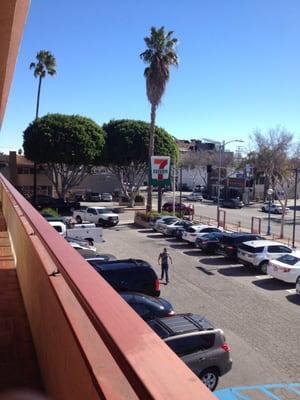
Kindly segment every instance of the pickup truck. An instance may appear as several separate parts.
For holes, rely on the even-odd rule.
[[[53,221],[48,221],[53,228],[62,236],[66,238],[71,238],[79,240],[80,239],[84,240],[93,246],[95,243],[99,243],[103,242],[103,229],[100,227],[96,227],[95,224],[89,224],[77,225],[75,224],[73,228],[68,228],[64,222],[52,220]]]
[[[118,224],[119,220],[118,214],[114,213],[112,210],[105,207],[81,207],[80,209],[73,212],[73,217],[79,225],[84,221],[92,222],[101,226],[114,226]]]

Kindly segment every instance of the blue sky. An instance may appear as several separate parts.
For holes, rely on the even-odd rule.
[[[86,115],[101,124],[111,119],[126,118],[149,121],[151,109],[146,97],[143,73],[145,66],[138,56],[145,48],[143,37],[148,36],[151,26],[159,27],[163,25],[169,30],[173,30],[179,40],[178,51],[180,62],[179,68],[172,68],[170,80],[157,115],[157,124],[179,139],[210,138],[214,140],[244,139],[247,144],[250,133],[256,128],[266,129],[280,125],[293,132],[298,140],[300,132],[299,106],[300,94],[300,0],[151,0],[112,0],[108,1],[92,0],[32,0],[0,137],[0,150],[22,148],[23,131],[34,118],[37,88],[37,82],[29,68],[30,61],[35,61],[36,53],[42,49],[51,51],[57,59],[57,76],[44,78],[41,96],[40,115],[55,112]]]

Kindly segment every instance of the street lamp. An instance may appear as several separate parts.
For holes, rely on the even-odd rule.
[[[268,200],[268,222],[267,235],[271,235],[270,216],[271,206],[271,200],[273,193],[274,192],[272,188],[270,188],[267,190]]]

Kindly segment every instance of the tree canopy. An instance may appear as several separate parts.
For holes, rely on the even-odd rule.
[[[92,120],[83,116],[75,115],[49,114],[41,118],[35,120],[25,129],[23,137],[23,144],[25,156],[36,163],[47,164],[47,171],[45,171],[55,187],[59,197],[63,197],[66,190],[73,186],[78,185],[88,172],[90,165],[94,164],[96,159],[99,159],[101,153],[104,145],[104,133],[101,127]]]
[[[148,158],[149,134],[149,130],[150,124],[143,121],[135,120],[127,120],[112,120],[108,123],[103,125],[103,128],[106,134],[106,138],[104,150],[101,159],[102,163],[108,166],[111,165],[127,166],[133,163],[143,164],[145,168],[147,168]],[[173,137],[162,128],[155,127],[155,143],[154,154],[161,155],[170,156],[173,161],[177,162],[179,153],[177,145]]]
[[[133,206],[133,200],[140,187],[144,181],[148,170],[148,165],[149,127],[149,123],[136,120],[113,120],[102,126],[106,134],[106,139],[103,154],[98,164],[106,165],[111,172],[113,172],[119,181],[124,195],[130,199]],[[178,159],[178,148],[174,138],[163,129],[155,127],[155,154],[169,156],[176,163]]]

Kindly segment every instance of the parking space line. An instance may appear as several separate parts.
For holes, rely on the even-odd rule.
[[[287,289],[286,291],[292,294],[296,293],[296,289]]]

